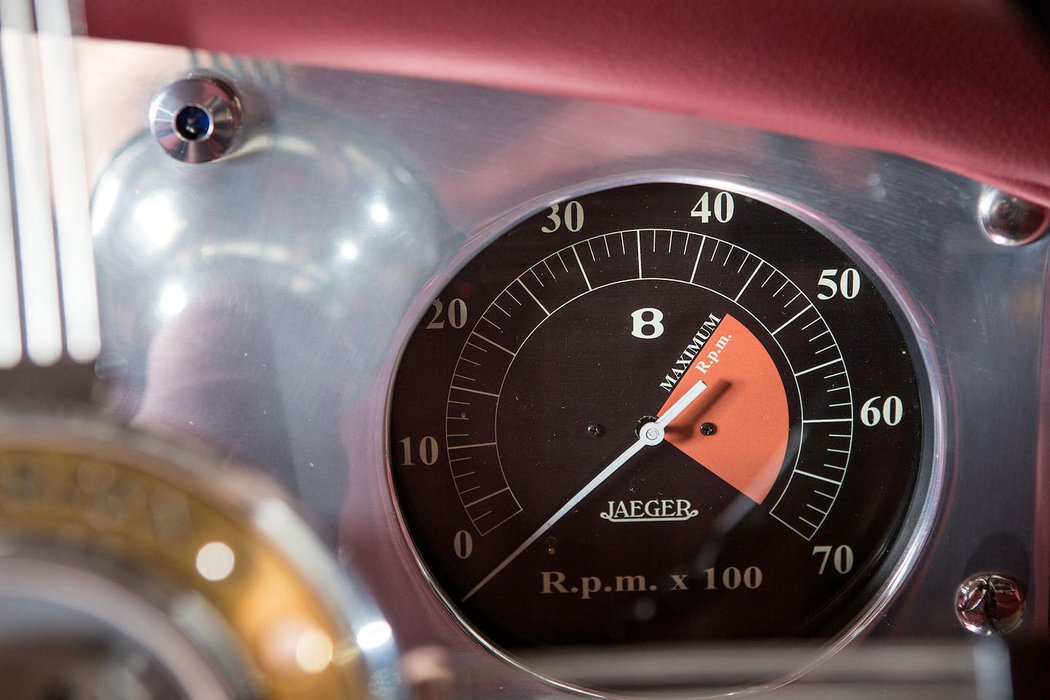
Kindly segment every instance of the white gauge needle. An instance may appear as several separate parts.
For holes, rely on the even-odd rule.
[[[699,381],[655,421],[643,425],[639,431],[639,438],[590,481],[501,562],[460,600],[465,602],[481,589],[497,575],[518,556],[625,464],[644,447],[659,444],[663,439],[664,427],[681,413],[708,388],[704,381]]]
[[[662,427],[673,420],[698,398],[700,394],[708,388],[705,382],[699,380],[695,385],[680,398],[661,416],[657,419],[656,424]]]

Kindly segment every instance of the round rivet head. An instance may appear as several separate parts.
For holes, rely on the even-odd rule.
[[[981,223],[988,237],[997,244],[1008,246],[1018,246],[1033,242],[1044,234],[1050,221],[1050,211],[1043,206],[993,188],[986,188],[979,199],[978,210]]]
[[[173,158],[186,163],[204,163],[216,160],[229,152],[234,145],[241,121],[241,103],[233,88],[225,82],[211,75],[180,80],[166,86],[157,93],[150,106],[149,115],[151,131],[161,147]]]
[[[1017,627],[1023,619],[1025,608],[1025,597],[1020,585],[1012,579],[995,573],[983,573],[970,577],[961,583],[956,594],[956,614],[961,624],[968,630],[978,635],[989,636],[1006,633]]]

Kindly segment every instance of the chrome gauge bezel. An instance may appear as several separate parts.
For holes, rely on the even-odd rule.
[[[751,686],[720,689],[712,697],[757,693],[784,686],[816,667],[866,633],[894,599],[917,562],[933,531],[945,481],[946,400],[933,345],[919,306],[909,296],[903,284],[874,250],[846,227],[790,199],[751,185],[745,177],[696,171],[648,170],[599,178],[536,197],[481,227],[416,296],[396,333],[397,355],[387,379],[383,424],[380,437],[388,493],[405,546],[427,586],[466,635],[498,659],[558,689],[592,697],[609,697],[609,693],[596,691],[550,677],[490,641],[467,620],[440,587],[419,552],[406,523],[393,483],[390,425],[394,384],[411,334],[435,297],[469,261],[517,224],[554,203],[617,187],[650,183],[678,183],[722,189],[754,198],[806,223],[865,268],[868,277],[876,283],[912,353],[922,409],[922,452],[913,496],[890,552],[885,556],[867,590],[874,588],[860,612],[837,634],[819,645],[810,660],[788,675]]]

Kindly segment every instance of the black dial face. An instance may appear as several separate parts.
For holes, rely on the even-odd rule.
[[[436,298],[408,341],[395,380],[390,411],[389,446],[393,488],[408,533],[437,588],[479,636],[506,650],[555,645],[820,637],[837,633],[871,600],[891,564],[920,479],[923,450],[923,403],[912,351],[878,283],[866,268],[823,235],[788,213],[739,193],[686,184],[658,183],[615,188],[556,203],[515,225],[469,262]]]

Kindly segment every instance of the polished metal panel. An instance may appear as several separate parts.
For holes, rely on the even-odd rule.
[[[385,143],[349,122],[296,97],[278,95],[248,118],[258,120],[235,156],[226,161],[194,166],[172,161],[145,133],[132,138],[106,167],[95,189],[95,229],[101,282],[112,301],[103,311],[108,349],[105,367],[122,367],[122,409],[140,425],[197,435],[272,472],[313,509],[318,529],[334,544],[348,475],[346,465],[359,446],[342,443],[340,420],[345,402],[366,391],[392,342],[391,308],[403,308],[416,292],[417,281],[436,266],[445,225],[430,191]]]
[[[1040,438],[1041,366],[1047,254],[1045,238],[1013,249],[994,244],[984,233],[977,215],[981,184],[901,157],[826,145],[639,108],[407,79],[268,64],[145,46],[87,41],[80,46],[85,119],[94,183],[94,217],[106,348],[100,369],[116,386],[106,405],[143,427],[204,440],[279,477],[300,497],[315,526],[370,583],[403,648],[441,643],[485,665],[491,658],[450,616],[427,585],[402,535],[387,486],[386,416],[389,387],[402,345],[432,299],[462,263],[522,215],[566,196],[614,183],[656,179],[715,180],[774,199],[847,243],[876,270],[903,308],[925,355],[939,433],[927,467],[944,464],[942,495],[931,489],[931,520],[912,519],[930,535],[896,597],[868,632],[892,640],[962,636],[951,595],[968,572],[992,570],[1016,579],[1028,592],[1029,613],[1020,630],[1045,632],[1048,586],[1035,550],[1037,448]],[[157,88],[197,67],[223,75],[244,97],[246,140],[235,156],[198,167],[174,162],[146,134],[146,105]],[[100,81],[120,75],[123,94],[98,91]],[[524,676],[521,688],[544,687]]]

